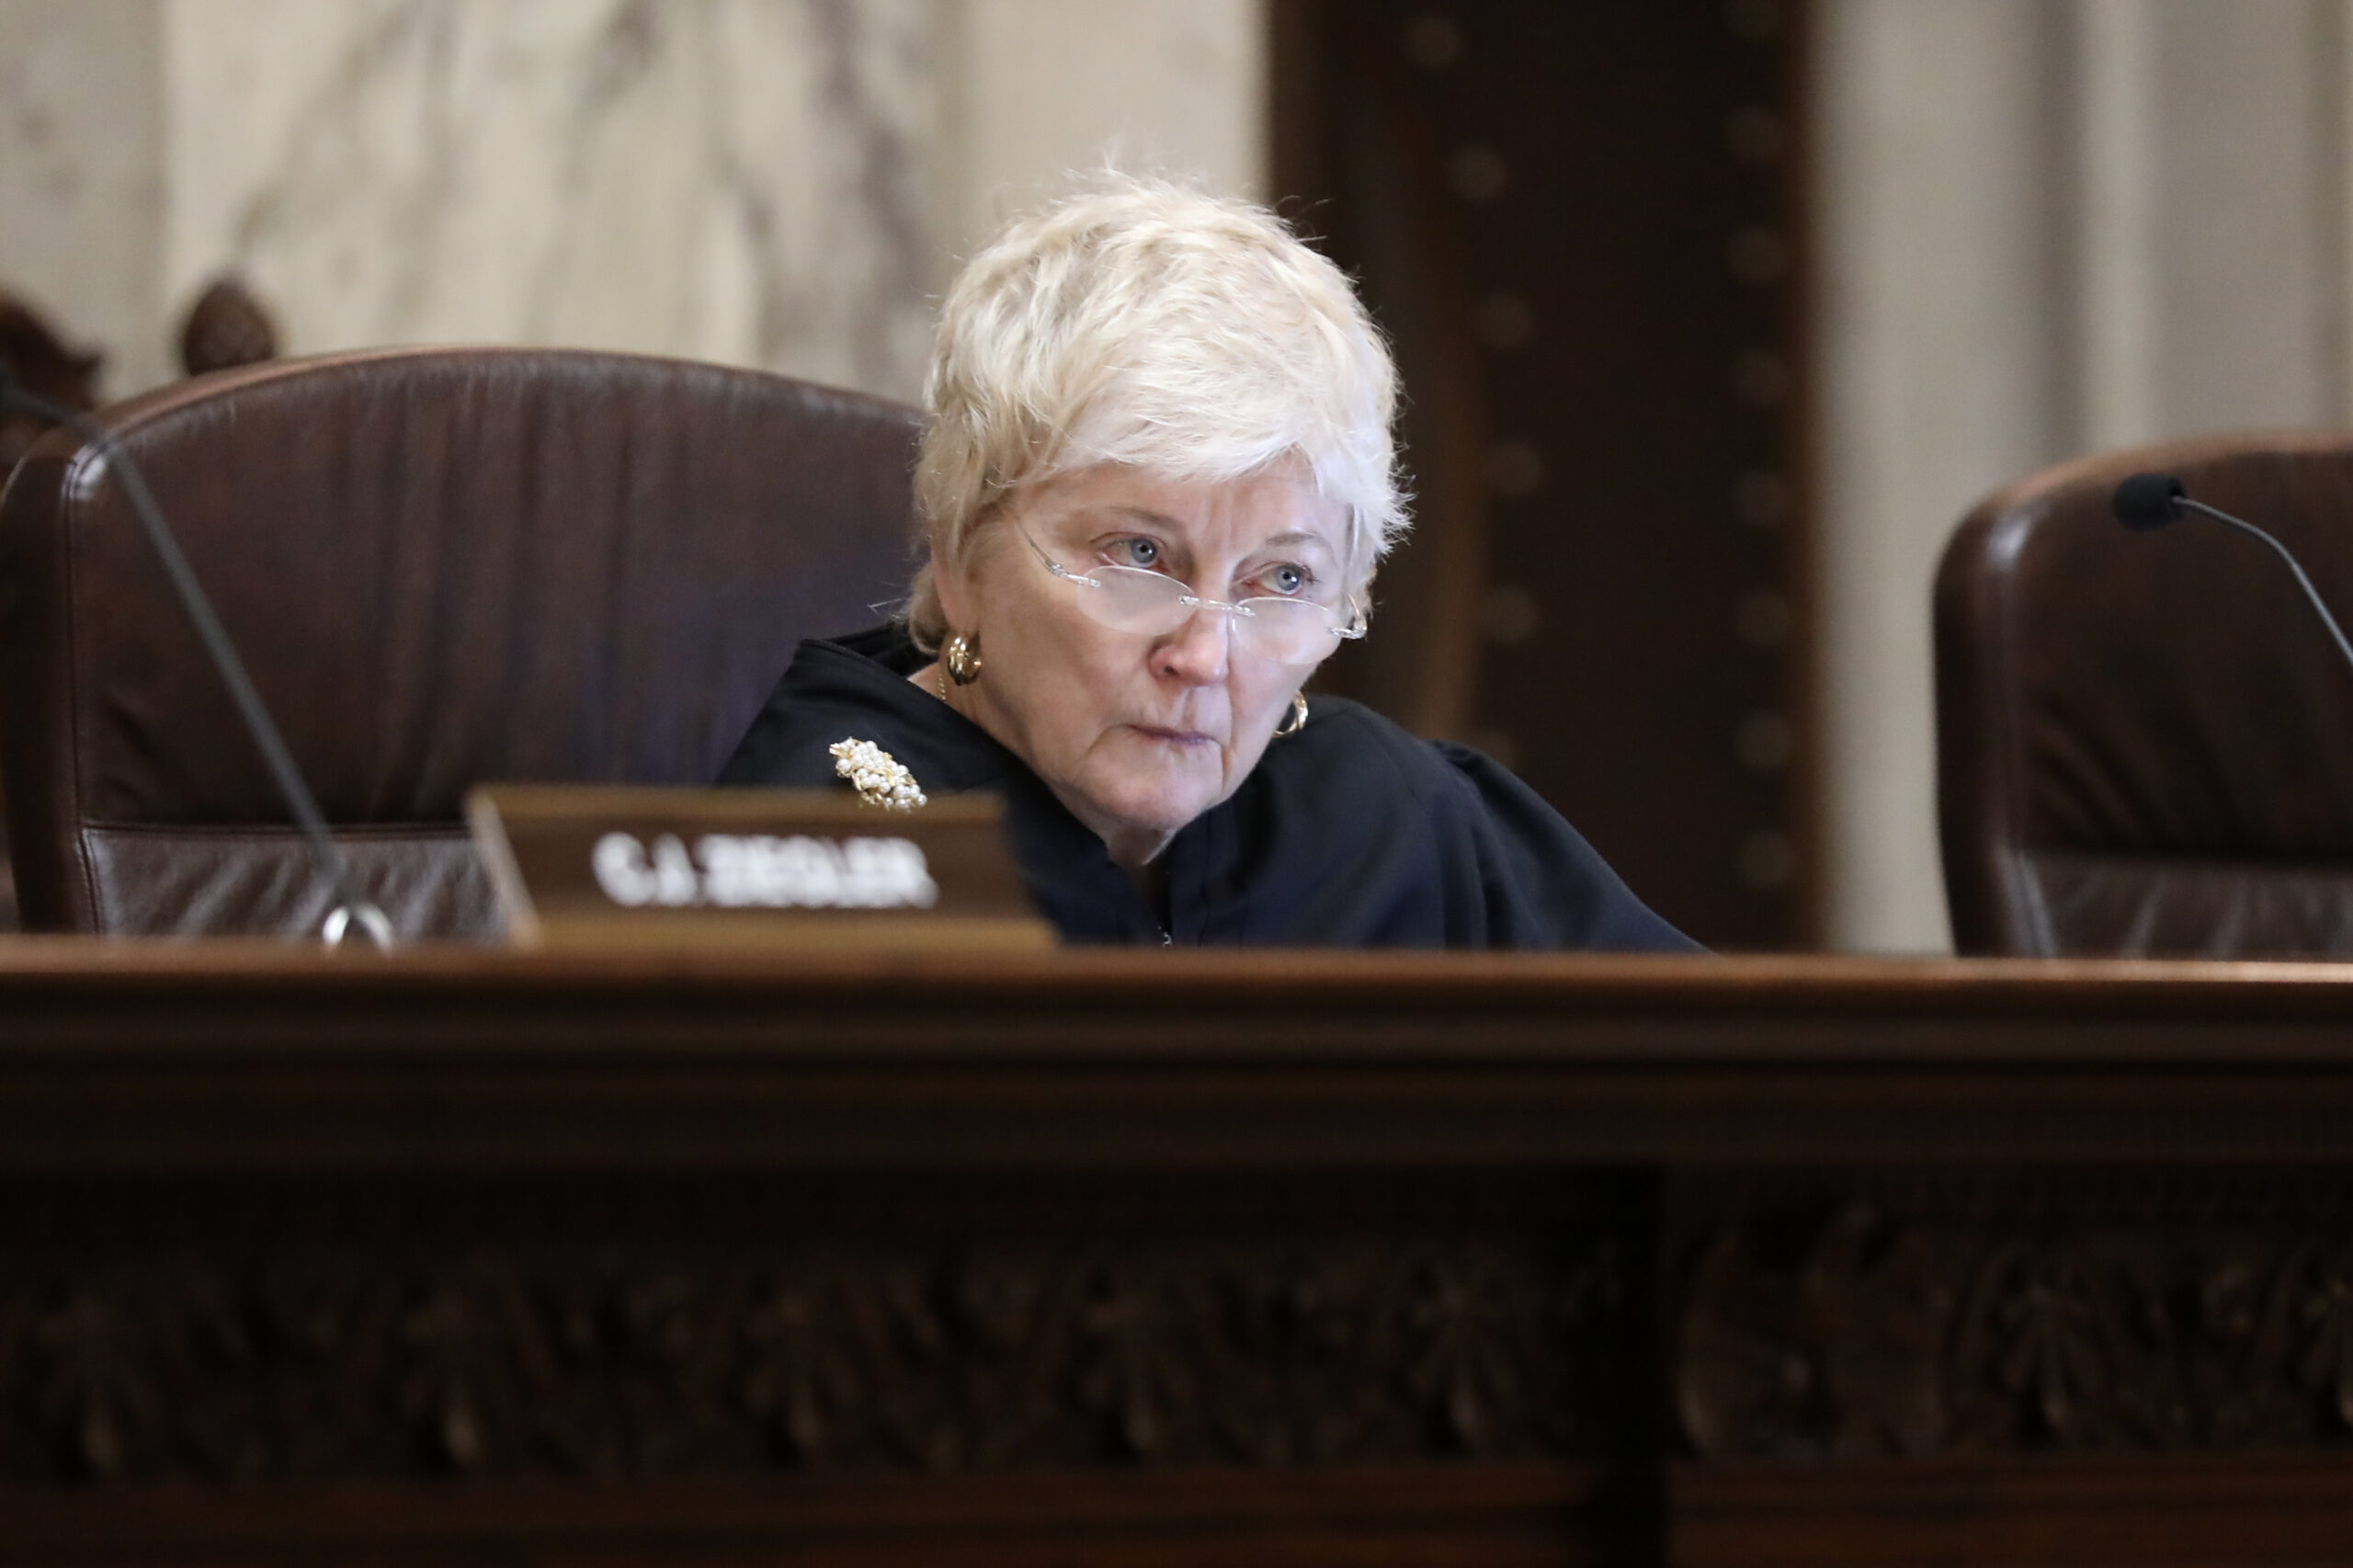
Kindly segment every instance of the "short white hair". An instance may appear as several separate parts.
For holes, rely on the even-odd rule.
[[[1398,392],[1390,351],[1343,273],[1265,208],[1169,182],[1113,174],[1009,224],[964,266],[944,301],[924,391],[930,419],[918,459],[915,498],[932,561],[961,562],[979,527],[1017,489],[1103,463],[1129,464],[1160,476],[1218,482],[1247,477],[1290,460],[1302,463],[1321,494],[1342,504],[1352,518],[1347,583],[1361,603],[1376,564],[1408,526],[1392,429]],[[907,622],[918,646],[936,650],[949,629],[926,562],[911,587]]]

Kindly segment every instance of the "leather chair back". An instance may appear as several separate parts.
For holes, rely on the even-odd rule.
[[[2146,469],[2178,474],[2195,497],[2267,528],[2297,552],[2341,621],[2353,620],[2353,436],[2334,433],[2208,438],[2100,457],[2052,469],[1988,498],[1966,518],[1944,555],[1935,594],[1939,811],[1948,892],[1957,946],[1967,953],[2353,957],[2353,674],[2279,559],[2259,541],[2210,519],[2186,518],[2154,533],[2131,534],[2112,518],[2109,495],[2122,477]]]
[[[480,348],[381,351],[270,363],[199,378],[113,407],[100,416],[144,472],[364,884],[407,937],[494,935],[496,910],[460,818],[468,788],[494,778],[699,785],[717,775],[801,639],[870,625],[901,592],[910,565],[915,410],[756,371],[606,353]],[[293,934],[314,931],[328,904],[272,784],[125,501],[94,456],[60,431],[37,444],[0,499],[0,767],[27,928],[103,933]]]

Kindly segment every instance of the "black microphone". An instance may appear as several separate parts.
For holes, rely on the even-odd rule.
[[[2151,531],[2172,523],[2179,515],[2176,505],[2187,498],[2186,487],[2176,476],[2144,472],[2130,476],[2119,485],[2112,498],[2112,508],[2120,522],[2134,531]]]
[[[24,389],[5,362],[0,362],[0,411],[12,410],[68,429],[98,452],[105,472],[113,478],[128,500],[172,586],[306,840],[317,872],[338,901],[322,927],[322,937],[329,946],[337,946],[355,925],[381,949],[390,950],[393,938],[391,922],[381,909],[357,893],[347,862],[329,830],[321,811],[136,465],[111,434],[79,412]]]
[[[2145,472],[2131,475],[2120,483],[2110,504],[2119,521],[2134,531],[2151,531],[2166,526],[2187,514],[2194,513],[2231,526],[2264,542],[2283,560],[2349,665],[2353,665],[2353,646],[2297,559],[2279,540],[2256,525],[2189,497],[2182,482],[2173,475]]]

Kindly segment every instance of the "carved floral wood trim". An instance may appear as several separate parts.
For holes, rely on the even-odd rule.
[[[387,1187],[200,1185],[158,1214],[130,1188],[10,1187],[0,1209],[0,1484],[183,1479],[237,1482],[470,1473],[650,1478],[791,1471],[899,1472],[1134,1464],[1278,1465],[1595,1455],[1623,1433],[1630,1380],[1627,1239],[1606,1217],[1563,1210],[1552,1194],[1374,1183],[1346,1189],[1121,1183],[979,1185],[947,1199],[885,1182],[449,1185],[426,1194]]]
[[[2353,1179],[2328,1174],[2193,1172],[2160,1176],[2081,1172],[2028,1176],[1853,1177],[1775,1199],[1730,1200],[1728,1187],[1689,1207],[1736,1209],[1736,1216],[1696,1227],[1677,1321],[1675,1392],[1684,1438],[1701,1458],[1859,1459],[2046,1450],[2161,1452],[2343,1446],[2353,1442]]]
[[[2353,1446],[2353,1176],[2212,1171],[1682,1177],[1652,1205],[1640,1184],[1616,1177],[886,1178],[66,1181],[0,1183],[0,1486],[84,1481],[373,1479],[465,1473],[607,1477],[967,1471],[1106,1466],[1295,1466],[1468,1459],[1641,1461],[1651,1450],[1651,1227],[1664,1225],[1667,1392],[1687,1449],[1702,1459],[1840,1460],[2057,1451],[2173,1452]]]

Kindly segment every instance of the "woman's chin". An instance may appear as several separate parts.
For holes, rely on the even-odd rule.
[[[1166,779],[1121,779],[1086,793],[1097,816],[1133,832],[1170,836],[1222,799],[1222,780]]]

